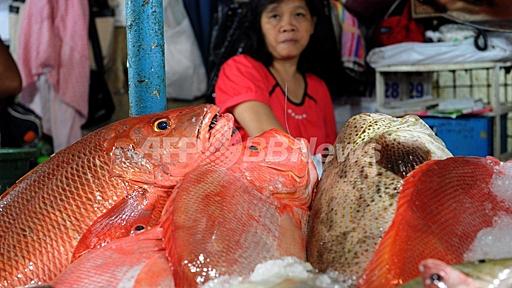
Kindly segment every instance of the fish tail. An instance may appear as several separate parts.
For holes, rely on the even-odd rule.
[[[385,233],[372,259],[367,266],[359,282],[359,287],[392,287],[401,285],[419,275],[418,267],[421,261],[430,258],[436,258],[449,264],[460,263],[480,230],[493,225],[493,220],[497,215],[505,213],[512,216],[512,210],[491,191],[491,180],[500,162],[493,158],[461,157],[454,157],[443,160],[431,160],[421,165],[406,177],[400,192],[395,217]]]

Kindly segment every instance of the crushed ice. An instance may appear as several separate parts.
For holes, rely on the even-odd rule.
[[[512,206],[512,162],[504,162],[495,172],[491,181],[491,189],[494,193],[498,195],[498,197],[502,199]]]
[[[247,278],[236,276],[230,277],[224,276],[211,281],[202,286],[204,288],[230,288],[273,287],[279,284],[289,283],[305,285],[308,287],[315,287],[322,288],[326,287],[337,288],[342,288],[351,287],[354,283],[353,279],[344,278],[334,272],[323,273],[319,273],[308,263],[300,260],[294,257],[285,257],[275,260],[271,260],[257,265],[252,274]]]
[[[479,232],[469,250],[465,253],[464,258],[465,261],[476,261],[482,259],[499,259],[512,257],[512,238],[512,216],[508,215],[502,215],[495,218],[493,227],[483,229]]]

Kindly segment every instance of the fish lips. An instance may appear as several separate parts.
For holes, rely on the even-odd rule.
[[[215,106],[211,106],[205,113],[203,120],[198,132],[198,143],[202,152],[208,152],[206,151],[215,152],[212,150],[227,144],[235,144],[241,142],[240,136],[234,127],[234,117],[229,113],[219,113],[220,109]]]

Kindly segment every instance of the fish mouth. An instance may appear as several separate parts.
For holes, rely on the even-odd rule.
[[[219,113],[216,113],[213,117],[211,121],[210,122],[208,131],[211,132],[211,131],[216,125],[219,119]]]
[[[237,134],[234,125],[234,118],[231,114],[227,113],[220,113],[220,110],[217,106],[211,105],[206,110],[200,125],[199,130],[198,137],[198,141],[202,144],[209,146],[214,141],[218,141],[222,142],[216,144],[234,143]],[[217,135],[222,135],[225,137],[214,137]],[[204,146],[202,147],[209,148]]]

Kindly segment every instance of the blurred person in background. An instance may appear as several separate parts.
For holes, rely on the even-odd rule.
[[[4,43],[0,40],[0,110],[5,107],[9,104],[12,103],[16,95],[21,91],[22,83],[21,77],[18,69],[16,64],[14,60],[9,52],[8,47],[4,45]]]

